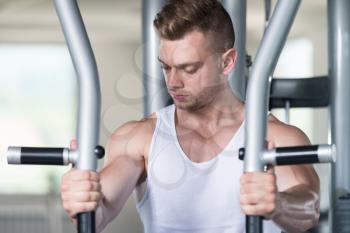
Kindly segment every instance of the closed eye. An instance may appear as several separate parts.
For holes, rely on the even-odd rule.
[[[161,68],[166,71],[169,71],[171,69],[169,68],[171,67],[162,65]]]
[[[183,70],[185,71],[185,72],[189,74],[193,74],[197,72],[198,68],[188,68]]]

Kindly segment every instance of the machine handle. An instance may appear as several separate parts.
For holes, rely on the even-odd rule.
[[[263,219],[261,216],[248,216],[247,214],[246,219],[246,233],[254,233],[263,232],[263,227],[262,223]]]
[[[55,148],[47,147],[49,148],[33,147],[9,147],[7,152],[7,156],[8,164],[16,164],[39,165],[63,165],[76,164],[77,156],[74,150],[70,150],[69,148]],[[100,159],[104,157],[105,151],[102,146],[99,145],[95,147],[94,152],[96,159]]]
[[[283,147],[278,147],[271,150],[265,151],[262,156],[262,160],[265,165],[291,165],[299,164],[322,163],[326,163],[335,162],[336,158],[335,157],[336,152],[335,151],[335,145],[311,145],[309,146],[305,146]],[[239,159],[244,161],[245,155],[245,148],[239,148]]]
[[[95,223],[95,212],[85,212],[77,215],[78,219],[78,232],[81,233],[95,233],[95,228],[96,230]]]
[[[26,147],[9,147],[8,149],[7,156],[8,164],[12,164],[45,165],[69,165],[68,155],[69,157],[69,148],[48,148]]]

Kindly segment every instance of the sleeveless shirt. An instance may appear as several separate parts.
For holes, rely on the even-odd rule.
[[[183,151],[178,140],[175,127],[175,106],[171,105],[156,112],[157,120],[150,147],[147,170],[148,174],[145,184],[146,188],[143,196],[137,203],[136,207],[144,227],[144,233],[245,233],[245,216],[241,211],[239,200],[240,196],[240,177],[243,173],[243,162],[238,159],[238,149],[244,146],[244,122],[223,150],[211,160],[203,162],[193,162]],[[281,233],[280,229],[271,221],[264,220],[264,232],[273,233]]]

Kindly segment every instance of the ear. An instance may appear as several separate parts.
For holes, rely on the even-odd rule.
[[[228,75],[234,68],[237,60],[237,52],[235,48],[232,48],[228,50],[222,55],[222,66],[223,70],[222,71],[224,75]]]

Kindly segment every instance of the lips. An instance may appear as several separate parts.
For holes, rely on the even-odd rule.
[[[181,94],[176,93],[175,95],[175,93],[171,93],[171,95],[174,99],[178,101],[182,101],[186,100],[187,95]]]

